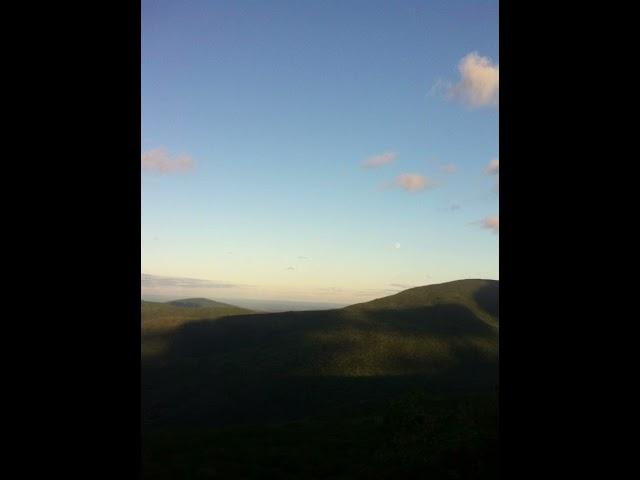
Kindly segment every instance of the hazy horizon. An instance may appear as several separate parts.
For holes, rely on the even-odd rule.
[[[336,289],[327,289],[326,295],[323,300],[302,295],[303,300],[299,299],[300,295],[293,297],[281,294],[274,297],[261,295],[265,291],[254,287],[244,287],[218,283],[200,279],[165,277],[142,274],[141,278],[142,284],[141,299],[149,301],[170,301],[188,298],[202,298],[235,304],[242,307],[251,308],[259,308],[255,305],[291,305],[310,306],[314,305],[320,308],[329,308],[347,306],[352,304],[364,302],[394,294],[415,287],[433,285],[447,282],[435,282],[417,285],[389,284],[389,288],[373,289],[360,291]],[[467,280],[471,279],[488,280],[498,280],[498,279],[477,278],[459,279],[452,280]],[[330,300],[338,297],[343,300]]]
[[[163,303],[190,298],[202,298],[230,304],[236,306],[253,310],[274,313],[288,311],[319,310],[327,310],[349,306],[349,304],[326,302],[300,301],[280,300],[269,300],[250,298],[227,298],[216,296],[207,296],[203,297],[186,295],[143,295],[140,296],[142,301],[157,302]]]

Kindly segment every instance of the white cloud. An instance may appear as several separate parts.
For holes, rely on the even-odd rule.
[[[500,233],[499,232],[499,217],[497,216],[489,216],[480,221],[480,225],[484,228],[491,230],[496,234]]]
[[[366,168],[374,168],[385,165],[393,163],[396,159],[398,154],[395,152],[387,152],[381,154],[370,157],[362,162],[362,166]]]
[[[473,107],[490,106],[497,106],[499,102],[499,66],[496,62],[495,65],[490,58],[481,56],[476,52],[472,52],[465,56],[460,62],[458,66],[460,74],[460,81],[449,88],[449,93],[450,97],[455,98]]]
[[[497,157],[491,160],[485,170],[488,175],[498,175],[499,173],[499,158]]]
[[[183,172],[192,169],[194,162],[190,156],[183,154],[176,156],[171,156],[165,148],[159,147],[142,153],[141,158],[141,167],[146,170],[164,173]]]
[[[405,173],[397,177],[395,183],[402,188],[407,191],[411,192],[415,192],[423,190],[431,187],[435,184],[425,176],[420,174],[412,173]]]
[[[199,288],[228,288],[237,287],[238,285],[208,280],[190,278],[180,277],[168,277],[141,273],[141,285],[143,288],[170,287]]]

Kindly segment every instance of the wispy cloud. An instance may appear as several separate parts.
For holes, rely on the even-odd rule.
[[[157,287],[173,287],[196,288],[227,288],[238,287],[239,285],[200,279],[180,277],[169,277],[146,274],[141,274],[141,283],[142,287],[152,288]]]
[[[399,288],[403,289],[407,289],[412,288],[415,286],[413,285],[401,284],[395,283],[391,283],[390,286]]]
[[[290,271],[295,270],[295,267],[291,266],[290,266],[284,270]]]
[[[431,97],[436,96],[441,96],[449,91],[451,87],[451,83],[439,78],[430,89],[427,93],[427,96]]]
[[[324,293],[341,293],[345,291],[344,289],[335,287],[330,287],[326,288],[319,288],[318,291]]]
[[[397,177],[395,181],[396,185],[408,192],[416,192],[421,191],[434,186],[435,183],[423,175],[415,173],[405,173]]]
[[[451,212],[459,210],[462,208],[460,204],[456,203],[449,203],[448,205],[444,206],[438,208],[438,211],[449,212]]]
[[[488,165],[485,170],[485,172],[489,175],[498,175],[499,173],[499,158],[497,157],[492,159],[491,159]]]
[[[496,234],[499,234],[499,217],[497,216],[490,216],[483,219],[479,222],[482,228],[488,229],[492,231]]]
[[[458,66],[460,74],[460,79],[458,83],[449,87],[448,93],[451,98],[455,98],[472,107],[493,106],[497,106],[499,102],[499,64],[493,63],[490,58],[481,56],[476,52],[472,52],[465,56],[460,62]]]
[[[499,193],[499,158],[497,157],[491,160],[485,170],[488,175],[495,175],[496,181],[494,188],[494,192]]]
[[[365,168],[376,168],[385,165],[393,163],[396,159],[398,154],[395,152],[387,152],[381,154],[372,156],[363,161],[361,165]]]
[[[146,170],[162,173],[171,173],[188,171],[193,167],[194,163],[191,157],[185,154],[174,156],[170,155],[164,147],[159,147],[142,153],[141,158],[141,167]]]
[[[451,174],[457,173],[458,169],[458,168],[456,165],[452,164],[447,164],[449,165],[444,165],[441,169],[444,173]]]

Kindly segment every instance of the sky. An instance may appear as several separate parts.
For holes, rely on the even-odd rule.
[[[467,278],[498,279],[499,264],[498,121],[499,71],[497,1],[382,1],[372,0],[310,1],[184,1],[142,0],[141,245],[142,296],[237,298],[348,303],[362,302],[416,286]]]

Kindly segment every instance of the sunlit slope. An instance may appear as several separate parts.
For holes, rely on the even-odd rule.
[[[295,411],[305,415],[316,406],[339,405],[344,402],[379,397],[417,385],[430,385],[440,389],[491,388],[497,384],[498,330],[498,282],[483,280],[465,280],[411,289],[392,296],[338,310],[231,316],[214,320],[189,321],[164,337],[167,346],[162,355],[155,356],[156,364],[148,364],[142,383],[149,391],[144,400],[148,410],[161,419],[162,411],[178,419],[180,408],[194,419],[205,416],[211,419],[246,415],[249,408],[252,414],[268,416],[276,411],[284,415]]]
[[[422,309],[432,307],[441,307],[447,305],[454,305],[468,309],[473,315],[491,325],[498,326],[498,304],[499,282],[492,280],[469,279],[411,288],[394,295],[385,297],[368,302],[350,306],[345,309],[352,312],[364,312],[389,311],[400,312],[407,309]]]

